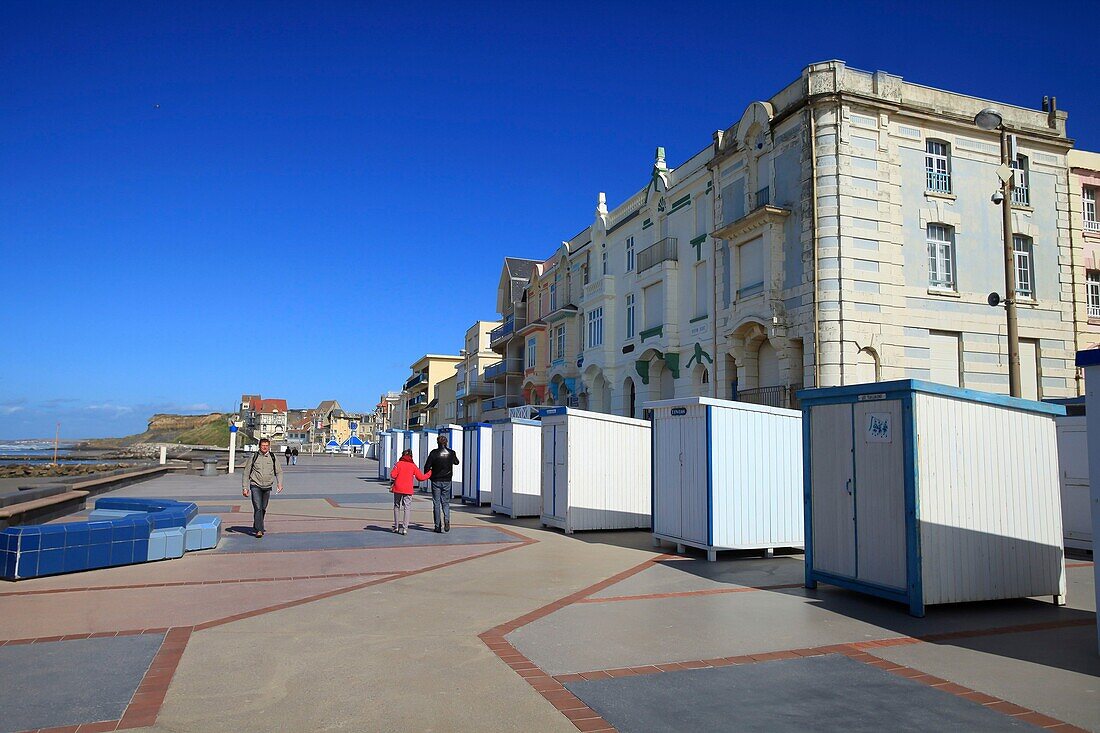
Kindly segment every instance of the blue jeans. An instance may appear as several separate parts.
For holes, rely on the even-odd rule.
[[[452,483],[450,480],[442,481],[431,480],[431,487],[433,506],[433,513],[436,527],[440,527],[445,522],[449,527],[450,521],[450,504],[452,497]]]

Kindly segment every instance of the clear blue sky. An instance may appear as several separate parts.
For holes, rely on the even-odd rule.
[[[9,2],[0,6],[0,234],[4,270],[0,331],[0,438],[51,436],[58,419],[67,438],[140,432],[152,411],[231,410],[242,391],[285,397],[296,407],[335,397],[347,408],[366,410],[406,376],[409,364],[423,352],[457,352],[466,327],[495,313],[495,287],[503,255],[543,257],[590,222],[598,190],[615,205],[646,183],[655,145],[664,145],[674,165],[708,145],[712,131],[733,124],[749,102],[772,95],[812,62],[839,57],[858,69],[891,71],[915,82],[1037,108],[1044,94],[1056,95],[1080,148],[1100,149],[1096,3],[930,3],[461,3]]]

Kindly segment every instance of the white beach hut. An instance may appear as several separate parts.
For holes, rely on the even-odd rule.
[[[427,428],[417,433],[418,438],[417,449],[414,453],[414,459],[421,470],[423,471],[429,452],[436,447],[436,438],[438,434],[438,430],[434,428]],[[416,484],[419,489],[423,491],[430,490],[430,481],[417,481]]]
[[[899,381],[801,391],[805,461],[804,476],[806,519],[806,587],[823,582],[905,603],[913,616],[923,616],[926,605],[1047,595],[1063,605],[1066,585],[1054,417],[1065,414],[1064,407],[914,380]]]
[[[650,423],[646,421],[565,407],[540,410],[542,449],[541,521],[543,525],[563,529],[568,535],[576,530],[593,530],[649,528],[651,521],[651,446]]]
[[[389,478],[389,471],[393,464],[393,453],[394,437],[392,432],[387,430],[380,433],[379,438],[377,458],[378,462],[378,480],[386,480]]]
[[[541,426],[540,421],[516,418],[492,421],[492,493],[491,508],[494,513],[504,514],[513,518],[541,515]]]
[[[750,549],[769,552],[778,547],[800,547],[804,546],[802,474],[802,415],[798,411],[748,403],[694,397],[645,403],[644,407],[652,411],[653,459],[653,533],[656,541],[675,542],[682,553],[684,545],[706,549],[708,560],[715,561],[717,550]]]
[[[1076,366],[1083,369],[1085,377],[1086,401],[1086,420],[1092,423],[1087,439],[1087,448],[1089,460],[1091,525],[1093,537],[1100,535],[1100,349],[1092,349],[1076,353]],[[1100,563],[1093,563],[1095,599],[1100,608]],[[1097,615],[1097,644],[1100,651],[1100,615]]]
[[[463,452],[460,458],[462,462],[462,492],[461,496],[463,503],[479,506],[490,503],[492,495],[492,426],[488,423],[480,422],[464,425],[462,442]]]
[[[463,480],[462,466],[464,462],[464,432],[462,426],[455,424],[444,424],[437,427],[437,435],[430,441],[429,452],[437,447],[437,436],[444,436],[447,440],[448,448],[456,453],[459,463],[453,472],[452,485],[452,498],[461,499],[463,494]]]
[[[1087,418],[1084,412],[1085,397],[1072,400],[1055,401],[1078,413],[1055,418],[1057,437],[1064,544],[1066,548],[1084,551],[1093,551],[1093,532],[1091,517],[1091,499],[1090,492]]]

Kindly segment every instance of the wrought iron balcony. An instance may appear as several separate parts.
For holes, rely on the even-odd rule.
[[[666,237],[638,253],[637,260],[637,270],[639,274],[665,261],[678,261],[677,237]]]

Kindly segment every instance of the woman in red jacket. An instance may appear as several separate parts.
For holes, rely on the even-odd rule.
[[[413,480],[425,481],[431,478],[431,470],[426,475],[420,471],[413,460],[411,449],[407,449],[402,452],[401,457],[391,470],[391,477],[394,481],[392,488],[394,503],[394,522],[392,531],[406,536],[410,517],[412,497],[414,491]],[[403,516],[403,522],[398,520]]]

